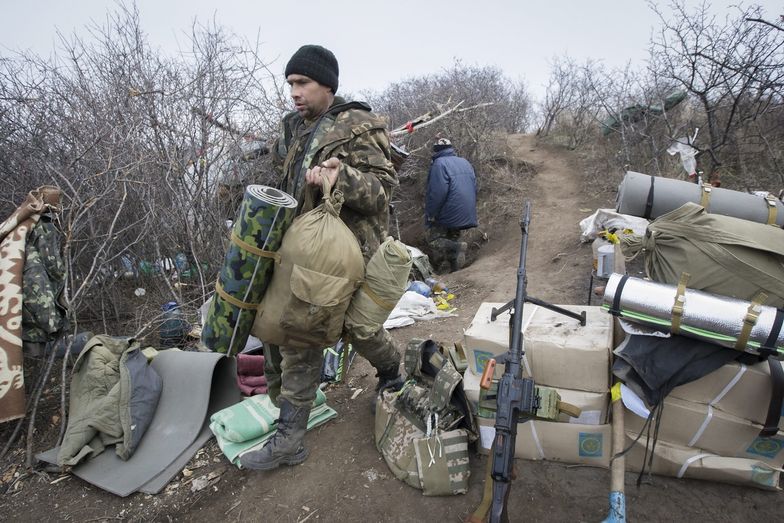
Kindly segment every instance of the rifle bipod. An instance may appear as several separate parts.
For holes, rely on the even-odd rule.
[[[527,295],[523,301],[546,308],[563,315],[570,317],[579,321],[581,326],[586,326],[586,311],[582,311],[580,314],[549,303]],[[497,317],[507,311],[513,308],[515,300],[511,300],[500,308],[493,308],[491,312],[491,321],[496,321]]]

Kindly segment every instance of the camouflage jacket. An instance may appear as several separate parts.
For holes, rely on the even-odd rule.
[[[358,239],[366,264],[388,233],[389,203],[394,189],[398,184],[391,158],[389,139],[384,119],[370,112],[370,106],[361,102],[346,102],[337,96],[331,108],[315,122],[307,122],[295,112],[287,114],[282,120],[280,134],[272,148],[273,161],[282,177],[280,188],[295,197],[299,203],[298,214],[311,210],[304,205],[306,188],[305,175],[307,169],[333,157],[341,159],[341,168],[334,188],[343,192],[345,200],[340,217]],[[322,192],[316,188],[313,201],[318,202]]]
[[[29,234],[26,245],[26,257],[23,280],[22,339],[26,342],[34,342],[43,343],[55,340],[61,332],[68,327],[63,292],[65,285],[66,272],[65,263],[60,253],[62,237],[49,214],[45,212]]]

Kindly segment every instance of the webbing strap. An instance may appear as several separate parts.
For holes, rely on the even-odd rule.
[[[366,282],[362,282],[361,289],[370,297],[373,302],[384,310],[388,311],[392,311],[396,304],[390,302],[385,300],[376,294],[370,287]]]
[[[771,380],[771,400],[769,405],[764,428],[760,431],[760,436],[765,437],[770,437],[775,436],[778,432],[782,406],[784,402],[784,372],[781,361],[773,358],[768,358]]]
[[[752,299],[749,305],[740,334],[736,342],[735,347],[736,350],[745,350],[752,329],[756,323],[761,312],[762,303],[767,299],[767,294],[761,291],[760,290]]]
[[[623,275],[620,280],[617,286],[613,300],[612,306],[608,312],[615,316],[621,316],[620,303],[621,297],[623,289],[629,277],[628,275]]]
[[[767,224],[772,225],[776,225],[777,211],[777,206],[776,202],[777,202],[776,198],[770,194],[767,194],[765,198],[767,202],[768,206],[768,215]]]
[[[650,221],[651,217],[652,208],[653,204],[654,190],[655,177],[651,175],[650,180],[650,186],[647,197],[645,209],[642,217]]]
[[[679,334],[681,323],[685,302],[685,292],[688,281],[690,277],[690,273],[682,272],[676,291],[674,303],[671,312],[671,332],[674,334]]]
[[[778,340],[784,320],[784,310],[777,308],[775,318],[769,335],[763,346],[768,355],[768,361],[770,369],[771,383],[771,399],[769,404],[764,428],[760,433],[760,437],[770,437],[776,435],[779,429],[780,418],[784,401],[784,372],[780,361],[770,356],[777,353]]]
[[[254,304],[245,302],[238,299],[228,294],[223,288],[219,279],[216,282],[216,293],[223,299],[233,305],[241,309],[248,310],[256,309],[259,304]]]
[[[484,480],[483,496],[480,503],[475,510],[466,520],[467,523],[484,523],[487,519],[488,514],[492,503],[493,493],[493,486],[492,471],[493,461],[492,457],[494,453],[495,442],[490,448],[490,455],[487,460],[486,469],[486,474]]]
[[[255,255],[261,257],[274,259],[276,263],[280,264],[281,256],[276,252],[263,250],[244,241],[232,230],[231,241],[242,249]]]
[[[707,213],[709,206],[712,188],[711,184],[703,184],[701,187],[701,196],[700,205],[704,208]]]

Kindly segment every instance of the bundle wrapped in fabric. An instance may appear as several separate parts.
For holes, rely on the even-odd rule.
[[[389,236],[381,245],[369,261],[366,268],[365,280],[353,296],[346,314],[345,323],[346,330],[352,333],[353,338],[364,340],[371,338],[381,327],[406,289],[412,264],[412,258],[405,244]]]
[[[690,275],[688,283],[690,288],[749,301],[762,290],[766,296],[765,304],[779,307],[784,306],[784,229],[731,217],[705,213],[705,208],[693,203],[688,203],[649,224],[646,234],[642,236],[624,236],[621,241],[624,254],[629,257],[644,249],[646,272],[653,280],[676,285],[684,272]]]
[[[286,193],[273,188],[259,185],[250,185],[246,190],[231,236],[231,242],[216,284],[216,290],[202,330],[202,340],[206,347],[214,351],[229,354],[239,353],[245,346],[255,318],[256,308],[265,294],[270,282],[281,241],[296,212],[297,201]]]
[[[611,313],[627,320],[727,347],[755,354],[784,359],[784,333],[781,328],[784,311],[761,304],[761,300],[747,301],[686,288],[682,281],[678,286],[644,280],[614,273],[608,280],[603,299],[603,307]]]
[[[344,318],[352,296],[364,277],[364,260],[357,238],[339,217],[344,195],[339,191],[332,192],[329,183],[323,176],[323,201],[318,207],[297,217],[287,231],[279,250],[280,264],[276,266],[267,292],[258,308],[252,331],[255,336],[266,343],[294,348],[319,350],[336,343],[342,334]],[[313,192],[306,192],[305,208],[309,207]]]
[[[279,409],[273,404],[268,395],[263,394],[254,396],[211,415],[209,428],[215,434],[218,445],[229,461],[238,466],[240,462],[239,458],[245,453],[260,449],[272,436],[277,428],[277,420],[279,416]],[[326,404],[326,397],[322,391],[318,389],[316,399],[313,404],[306,429],[310,430],[337,416],[336,412]]]

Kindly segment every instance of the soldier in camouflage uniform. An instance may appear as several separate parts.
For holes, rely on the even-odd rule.
[[[306,45],[299,49],[287,64],[285,74],[296,110],[283,118],[280,135],[272,147],[273,159],[282,176],[281,188],[296,198],[299,203],[297,214],[309,211],[304,198],[306,186],[317,193],[313,201],[319,201],[322,174],[327,177],[335,189],[342,191],[345,200],[339,216],[358,239],[366,264],[387,235],[389,217],[388,206],[393,190],[398,184],[391,160],[389,139],[384,120],[371,113],[368,105],[361,102],[348,102],[335,95],[338,85],[338,64],[333,54],[322,46]],[[246,468],[269,470],[283,464],[294,465],[306,460],[308,452],[302,444],[311,407],[319,384],[322,361],[322,348],[305,349],[265,346],[265,369],[270,397],[281,408],[277,432],[261,450],[242,455],[241,464]],[[345,334],[360,355],[364,356],[376,369],[379,380],[377,391],[401,387],[403,382],[399,372],[400,356],[387,331],[382,328],[368,339],[361,339],[349,332]]]

